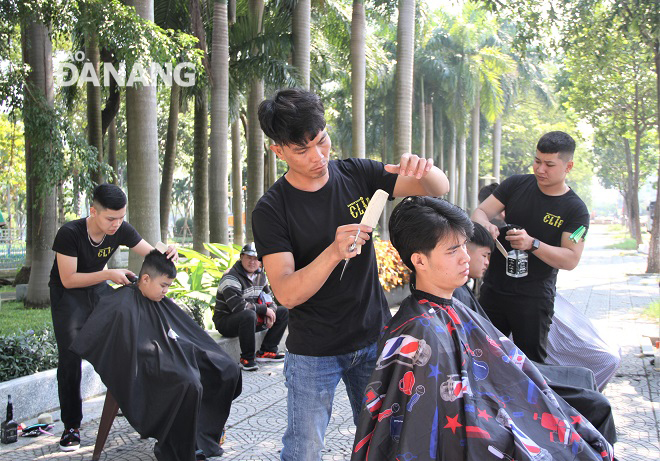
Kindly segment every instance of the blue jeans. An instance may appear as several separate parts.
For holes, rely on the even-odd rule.
[[[357,424],[359,412],[363,401],[364,393],[377,359],[377,344],[374,343],[364,348],[344,355],[320,357],[300,355],[287,352],[284,367],[284,372],[288,393],[287,398],[288,426],[282,440],[284,445],[281,454],[281,461],[312,461],[321,459],[321,452],[324,447],[324,437],[331,415],[335,390],[340,380],[344,381],[352,409],[354,422]]]

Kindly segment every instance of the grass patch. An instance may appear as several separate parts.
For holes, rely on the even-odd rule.
[[[637,250],[638,246],[636,240],[632,238],[626,238],[621,241],[607,246],[605,247],[609,249],[632,250]]]
[[[652,319],[650,320],[660,321],[660,301],[654,301],[644,310],[642,314],[643,316]]]
[[[15,287],[11,285],[3,285],[5,286],[0,286],[0,293],[5,292],[11,292],[15,291]]]
[[[42,327],[47,324],[52,324],[52,321],[50,308],[42,309],[28,309],[24,308],[23,303],[19,301],[10,301],[8,302],[2,302],[0,309],[0,335],[11,334]]]

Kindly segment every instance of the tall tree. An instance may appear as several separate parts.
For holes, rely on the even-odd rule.
[[[352,151],[353,157],[361,158],[365,158],[366,154],[365,135],[365,103],[366,69],[365,39],[366,29],[366,20],[364,4],[364,0],[353,0],[353,8],[351,24],[351,92],[352,96],[351,100],[352,114]]]
[[[100,65],[100,56],[97,33],[91,32],[85,36],[85,55],[91,64],[95,75],[96,82],[92,81],[88,81],[86,86],[87,92],[87,125],[89,144],[97,149],[97,159],[99,164],[104,163],[103,144],[102,113],[101,104]],[[92,172],[92,179],[99,185],[103,180],[103,176],[99,167]]]
[[[157,197],[159,193],[159,184],[157,172],[159,168],[157,123],[157,108],[156,85],[144,85],[140,87],[134,86],[126,88],[127,158],[127,174],[129,210],[131,223],[145,240],[153,244],[160,239],[160,205],[157,201],[144,199],[148,197]],[[154,7],[153,0],[127,0],[127,5],[135,7],[137,14],[142,18],[149,21],[154,21]],[[134,271],[138,271],[141,264],[141,258],[133,252],[129,254],[129,268]]]
[[[177,142],[181,88],[174,80],[170,89],[170,99],[166,140],[162,171],[162,178],[160,188],[160,225],[161,241],[167,242],[172,197],[173,179],[176,162]]]
[[[399,0],[398,5],[399,12],[397,30],[397,47],[395,115],[396,119],[395,128],[395,151],[393,160],[395,164],[399,163],[402,154],[411,152],[412,130],[413,71],[414,55],[415,15],[415,0]]]
[[[310,49],[311,45],[310,36],[311,0],[296,0],[293,10],[292,21],[293,49],[293,63],[299,73],[302,86],[308,90],[310,87]]]
[[[227,143],[229,120],[229,48],[227,0],[214,0],[213,9],[212,53],[211,66],[212,73],[211,100],[211,149],[209,182],[210,210],[210,238],[212,242],[228,243],[228,156]]]
[[[26,79],[24,108],[25,126],[26,172],[29,176],[28,186],[32,199],[28,209],[31,235],[31,268],[25,304],[29,306],[43,306],[49,303],[48,277],[54,256],[51,247],[56,231],[56,192],[51,179],[37,173],[35,166],[36,162],[47,162],[47,143],[43,141],[44,133],[40,133],[39,113],[52,113],[54,101],[54,89],[51,39],[48,26],[36,19],[29,19],[23,26],[23,45],[24,61],[31,67]]]
[[[248,132],[248,143],[247,162],[248,166],[247,215],[246,237],[248,242],[253,240],[251,214],[257,202],[264,192],[264,136],[259,124],[258,115],[258,106],[264,98],[264,82],[262,78],[254,76],[251,80],[247,106]],[[264,7],[264,0],[249,0],[249,6],[254,37],[261,36]]]
[[[208,149],[208,95],[206,87],[197,88],[194,106],[194,145],[193,178],[194,213],[193,220],[193,249],[204,254],[208,254],[204,244],[209,242],[209,197],[208,178],[209,174]]]

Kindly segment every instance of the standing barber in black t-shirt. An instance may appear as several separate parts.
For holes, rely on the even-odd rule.
[[[556,280],[558,269],[573,270],[579,262],[584,246],[584,238],[574,240],[569,237],[582,226],[589,228],[589,214],[584,202],[566,185],[565,178],[572,168],[575,142],[567,133],[555,131],[543,135],[539,140],[533,166],[534,174],[513,176],[505,180],[473,213],[472,219],[485,227],[507,247],[528,251],[528,275],[520,278],[513,278],[506,275],[506,260],[500,252],[494,252],[482,286],[479,301],[494,325],[507,336],[512,332],[514,342],[530,359],[542,363],[546,357],[547,338],[553,314]],[[497,227],[488,221],[504,210],[506,223],[523,227],[508,231],[502,240]]]
[[[53,325],[58,347],[58,369],[57,374],[61,416],[65,429],[59,444],[62,451],[75,451],[80,445],[79,427],[82,419],[82,403],[80,390],[81,376],[81,358],[68,349],[91,313],[99,296],[111,289],[105,281],[109,280],[115,283],[125,285],[130,283],[127,276],[135,277],[135,273],[125,269],[104,269],[107,262],[120,245],[127,246],[144,257],[153,249],[124,218],[126,214],[127,197],[119,187],[109,184],[101,184],[94,189],[90,217],[69,221],[58,230],[52,248],[56,255],[51,272],[49,285]],[[170,246],[167,251],[168,257],[177,260],[178,255],[174,247]]]
[[[289,167],[287,173],[276,182],[258,202],[252,215],[252,226],[258,253],[262,258],[273,291],[280,303],[290,309],[289,332],[284,370],[288,392],[288,426],[283,438],[282,461],[320,460],[336,387],[341,379],[345,382],[355,422],[362,402],[362,395],[376,361],[376,342],[379,332],[390,316],[378,278],[375,254],[369,234],[371,228],[359,224],[369,200],[377,189],[383,189],[392,196],[424,195],[441,196],[449,190],[446,176],[428,160],[409,154],[403,155],[399,165],[387,165],[366,159],[329,160],[331,144],[327,131],[322,102],[317,95],[301,89],[285,89],[260,104],[259,116],[262,129],[275,143],[271,148]],[[348,250],[359,231],[358,245],[362,245],[361,255]],[[344,258],[350,258],[346,271],[340,281]]]

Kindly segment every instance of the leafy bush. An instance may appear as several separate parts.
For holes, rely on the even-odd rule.
[[[393,288],[407,284],[410,280],[410,271],[403,263],[397,251],[393,246],[390,241],[384,240],[374,241],[375,250],[378,266],[378,274],[380,283],[384,290],[389,292]]]
[[[187,305],[184,309],[200,326],[204,327],[208,320],[206,311],[215,304],[215,295],[222,275],[239,259],[241,247],[237,245],[209,244],[203,244],[212,256],[207,256],[191,249],[179,247],[178,252],[184,259],[177,264],[178,273],[175,281],[170,288],[169,295],[179,303]]]
[[[0,335],[0,382],[28,375],[40,371],[51,369],[57,367],[57,346],[52,326],[47,326],[40,330],[30,330],[16,334]]]
[[[181,218],[177,219],[174,226],[173,231],[174,236],[179,237],[183,236],[184,230],[184,225],[187,218]],[[190,218],[187,219],[188,228],[187,234],[191,235],[193,230],[193,220]]]

